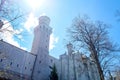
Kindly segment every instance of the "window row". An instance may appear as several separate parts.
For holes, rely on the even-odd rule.
[[[11,63],[8,65],[12,66],[13,64],[13,62],[9,62]],[[21,66],[18,64],[15,66],[18,68]],[[0,59],[0,62],[3,62],[3,59]],[[24,69],[26,70],[27,68],[25,65]],[[32,71],[32,69],[29,70]],[[29,63],[30,65],[30,62]]]
[[[50,31],[49,30],[46,26],[45,28],[45,25],[39,27],[42,28],[46,30],[46,31]]]

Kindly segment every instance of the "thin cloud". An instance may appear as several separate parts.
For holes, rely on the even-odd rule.
[[[38,20],[34,15],[33,13],[30,13],[25,23],[24,24],[24,28],[29,32],[35,27],[36,27],[37,24],[38,26]]]
[[[4,41],[9,43],[15,46],[23,49],[26,50],[28,48],[23,47],[22,48],[18,42],[14,40],[14,35],[17,33],[21,34],[19,33],[22,32],[22,29],[18,30],[14,30],[10,23],[7,24],[2,27],[2,30],[4,31],[0,32],[0,39],[3,39]],[[22,38],[22,36],[18,36],[21,38]],[[5,20],[4,22],[6,22]]]
[[[31,30],[38,25],[38,18],[33,15],[35,14],[31,13],[30,13],[25,23],[23,24],[25,29],[29,32],[33,32]],[[49,50],[52,50],[55,46],[58,41],[58,37],[55,37],[52,33],[50,36],[50,46]],[[45,13],[41,15],[41,16],[45,15]],[[20,38],[22,37],[20,36],[19,36]]]
[[[49,50],[51,50],[56,46],[54,45],[58,42],[59,38],[54,36],[54,34],[51,34],[50,37],[50,46]]]

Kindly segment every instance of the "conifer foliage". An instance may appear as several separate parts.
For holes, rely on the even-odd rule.
[[[50,67],[51,71],[50,78],[50,80],[58,80],[58,76],[57,71],[55,64],[52,66],[54,67]]]

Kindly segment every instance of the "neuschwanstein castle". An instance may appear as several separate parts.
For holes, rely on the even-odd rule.
[[[97,70],[97,68],[95,64],[90,58],[79,52],[74,51],[71,43],[67,44],[67,52],[61,55],[60,55],[59,59],[56,59],[56,58],[49,55],[49,43],[50,35],[52,32],[52,28],[49,26],[50,22],[50,18],[46,16],[41,16],[39,19],[39,25],[35,27],[34,32],[34,38],[32,47],[31,52],[28,52],[10,44],[2,40],[0,40],[0,76],[5,77],[7,77],[13,80],[49,80],[50,70],[49,66],[53,66],[55,64],[56,66],[59,79],[60,80],[100,80],[99,78],[99,74]]]

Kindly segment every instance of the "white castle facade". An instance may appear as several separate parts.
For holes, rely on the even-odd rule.
[[[50,20],[49,17],[45,16],[41,16],[39,19],[39,24],[34,30],[34,38],[32,47],[31,52],[28,52],[12,45],[3,41],[4,40],[0,40],[0,76],[5,77],[7,77],[13,80],[49,80],[50,71],[51,71],[49,67],[50,65],[51,67],[55,64],[56,66],[59,79],[60,80],[100,80],[99,78],[99,74],[98,72],[95,64],[92,60],[81,53],[73,51],[72,45],[70,42],[67,46],[67,53],[60,55],[60,57],[61,58],[57,59],[49,55],[49,43],[50,35],[52,32],[52,28],[48,25],[50,24]]]

